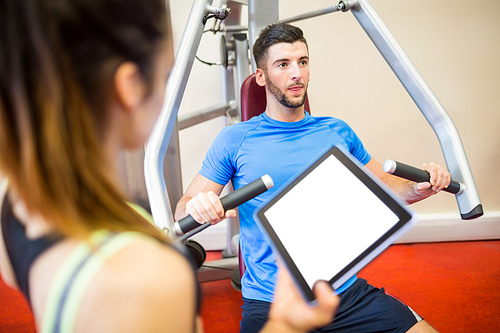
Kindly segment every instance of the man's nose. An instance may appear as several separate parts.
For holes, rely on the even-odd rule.
[[[291,80],[298,81],[302,78],[302,74],[297,64],[293,64],[289,66],[290,70],[290,76]]]

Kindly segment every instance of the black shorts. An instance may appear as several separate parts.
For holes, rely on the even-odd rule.
[[[353,332],[357,333],[364,332],[396,332],[394,333],[406,332],[422,318],[406,305],[402,302],[394,297],[385,293],[384,289],[379,289],[367,284],[366,280],[358,278],[346,291],[341,294],[341,304],[335,318],[333,323],[325,327],[314,331],[315,332]],[[270,303],[266,302],[246,299],[244,297],[244,301],[240,333],[251,333],[258,332],[262,327],[267,319]]]

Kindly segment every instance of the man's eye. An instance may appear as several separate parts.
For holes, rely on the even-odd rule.
[[[307,65],[307,61],[302,61],[301,60],[300,65]]]
[[[278,66],[278,67],[283,68],[287,66],[287,64],[285,63],[280,63]]]

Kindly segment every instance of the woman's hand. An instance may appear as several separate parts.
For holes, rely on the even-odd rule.
[[[313,329],[327,325],[332,322],[340,303],[339,297],[335,295],[330,285],[325,281],[318,281],[314,286],[314,293],[317,299],[317,304],[313,306],[305,301],[291,277],[289,272],[285,266],[278,262],[279,270],[278,279],[273,302],[270,309],[268,322],[261,332],[308,332]]]

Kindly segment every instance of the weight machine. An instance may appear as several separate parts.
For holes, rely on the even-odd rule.
[[[174,65],[167,85],[164,105],[146,148],[144,164],[146,187],[155,224],[173,238],[177,236],[174,230],[173,212],[176,204],[183,194],[181,180],[178,135],[178,131],[210,119],[221,116],[228,116],[237,121],[240,117],[239,105],[241,84],[250,74],[250,62],[255,72],[255,64],[249,57],[249,52],[262,29],[269,24],[280,21],[289,23],[335,12],[345,13],[350,12],[360,24],[410,95],[438,137],[447,166],[452,178],[464,187],[456,196],[461,218],[465,220],[473,219],[483,215],[483,210],[468,161],[458,132],[450,117],[370,4],[367,0],[342,0],[333,6],[286,19],[279,20],[279,0],[226,0],[219,6],[212,5],[213,0],[194,0],[191,11],[175,59]],[[210,20],[214,20],[214,30],[218,30],[221,34],[223,64],[225,69],[221,83],[223,88],[223,102],[178,118],[178,112],[197,51],[206,25]],[[226,278],[230,277],[230,269],[237,267],[237,258],[229,258],[214,262],[210,265],[229,269],[215,271],[202,267],[199,272],[199,282]],[[248,26],[242,26],[240,21],[242,10],[246,5],[248,12]],[[230,228],[228,237],[235,232]]]

